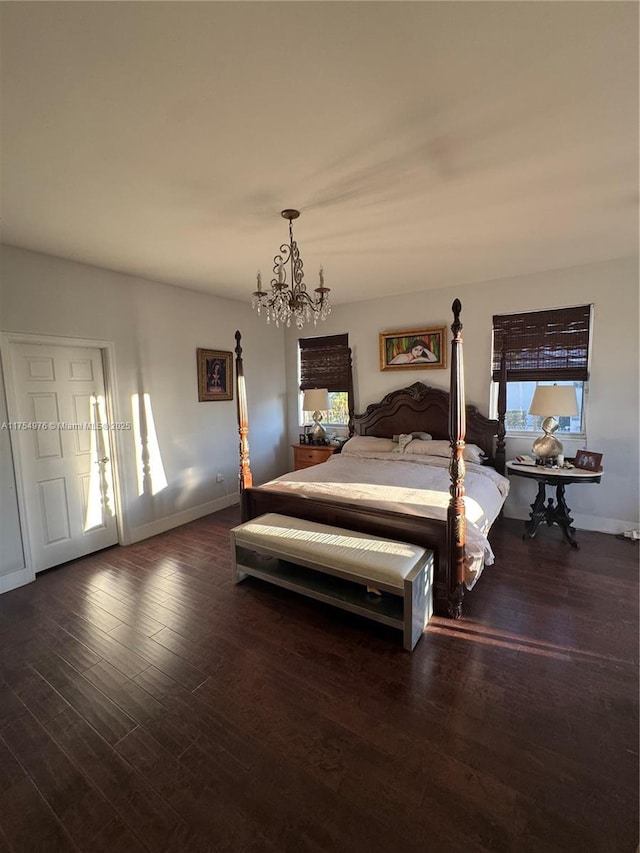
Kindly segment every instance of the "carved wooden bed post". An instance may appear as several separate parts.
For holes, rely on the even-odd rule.
[[[239,479],[241,498],[245,489],[252,487],[252,474],[250,468],[248,433],[248,415],[245,380],[243,369],[241,338],[240,330],[235,332],[236,345],[235,349],[236,357],[237,414],[238,418],[240,465],[239,472]]]
[[[451,478],[450,497],[447,513],[447,543],[449,574],[448,583],[448,613],[454,619],[461,618],[464,593],[466,525],[464,498],[465,492],[464,484],[465,468],[463,454],[465,445],[466,419],[463,355],[462,323],[460,321],[461,303],[457,298],[453,303],[452,308],[454,319],[452,327],[449,427],[451,449],[450,474]]]
[[[503,348],[501,356],[497,409],[498,421],[499,422],[496,445],[495,460],[495,467],[501,474],[505,475],[506,463],[506,428],[505,428],[507,381],[507,362],[505,349]]]
[[[348,387],[347,391],[348,401],[348,437],[351,438],[355,434],[354,419],[354,392],[353,381],[352,358],[352,351],[349,347],[348,354]]]

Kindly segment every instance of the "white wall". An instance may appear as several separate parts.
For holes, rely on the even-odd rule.
[[[282,331],[270,328],[254,315],[249,303],[217,298],[3,245],[1,249],[0,329],[6,331],[109,341],[114,343],[116,383],[116,420],[132,421],[132,394],[149,393],[168,487],[154,496],[138,496],[136,472],[136,449],[132,431],[121,434],[120,474],[127,541],[134,541],[223,507],[238,499],[238,439],[235,401],[198,402],[195,353],[198,347],[234,351],[236,329],[241,329],[248,390],[251,434],[260,438],[252,443],[251,463],[256,483],[269,479],[286,468],[284,352]],[[3,527],[1,549],[14,540]],[[3,468],[11,463],[3,442]],[[218,471],[224,475],[224,483],[215,483]]]
[[[433,386],[449,389],[449,370],[414,370],[403,372],[380,372],[378,332],[452,324],[451,304],[457,296],[462,302],[466,395],[485,414],[489,409],[491,330],[493,314],[594,303],[591,370],[587,411],[587,448],[603,453],[605,473],[601,485],[567,486],[567,500],[578,528],[616,532],[638,526],[639,432],[638,258],[628,258],[597,264],[415,294],[401,294],[382,299],[335,306],[328,320],[316,329],[288,330],[286,334],[289,439],[293,442],[299,431],[296,386],[296,349],[298,337],[347,332],[353,352],[356,411],[363,411],[369,403],[377,402],[386,393],[419,380]],[[513,479],[505,514],[511,517],[526,518],[536,491],[528,481]],[[507,458],[530,450],[530,440],[507,439]],[[573,455],[580,444],[564,440],[566,455]]]

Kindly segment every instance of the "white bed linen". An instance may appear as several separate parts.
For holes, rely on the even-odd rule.
[[[356,455],[334,455],[325,463],[289,473],[263,484],[265,488],[311,497],[349,503],[375,504],[386,509],[446,521],[450,482],[447,459],[427,456],[409,456],[387,452],[370,452]],[[497,517],[509,491],[509,481],[493,469],[473,463],[465,463],[466,550],[467,554],[465,584],[470,590],[479,577],[484,565],[491,565],[495,559],[486,535]]]

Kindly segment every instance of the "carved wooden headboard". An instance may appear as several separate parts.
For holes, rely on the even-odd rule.
[[[449,422],[450,394],[446,391],[428,386],[421,382],[415,382],[411,386],[389,393],[378,403],[369,405],[364,413],[355,415],[354,422],[356,434],[382,437],[391,437],[396,434],[423,431],[431,434],[434,439],[449,440]],[[490,465],[495,462],[494,440],[499,431],[499,421],[486,418],[474,405],[466,405],[466,442],[478,445],[489,458]]]

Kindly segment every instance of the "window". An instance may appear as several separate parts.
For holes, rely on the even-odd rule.
[[[329,392],[329,408],[325,423],[328,425],[346,425],[349,419],[348,406],[348,392],[344,391],[338,392]]]
[[[537,432],[544,417],[528,415],[530,403],[537,384],[574,385],[576,392],[579,414],[574,417],[559,417],[559,431],[566,435],[581,435],[585,434],[584,415],[584,401],[588,371],[591,318],[591,305],[507,315],[493,316],[493,340],[492,379],[496,384],[499,380],[502,352],[505,356],[507,373],[507,407],[505,424],[508,433]],[[497,384],[494,385],[492,396],[497,398]]]
[[[329,408],[324,424],[335,426],[347,426],[352,415],[352,394],[351,351],[348,345],[348,334],[299,339],[299,361],[300,391],[316,388],[327,388],[329,392]],[[301,424],[303,420],[302,409],[302,394],[300,394],[299,404]]]
[[[558,416],[559,427],[558,432],[567,435],[572,434],[579,435],[583,434],[582,417],[583,405],[584,383],[577,381],[573,382],[541,383],[531,382],[507,382],[507,405],[505,421],[505,426],[508,433],[519,432],[534,432],[539,433],[542,429],[541,425],[545,416],[529,415],[529,409],[536,385],[554,384],[563,385],[571,385],[575,387],[578,406],[578,416]]]

